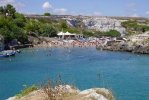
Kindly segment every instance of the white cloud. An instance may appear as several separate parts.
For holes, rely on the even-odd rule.
[[[137,10],[137,4],[133,2],[131,4],[130,2],[127,6],[127,10],[130,12],[136,12]]]
[[[7,4],[14,4],[15,2],[15,0],[0,0],[0,6],[5,6]]]
[[[148,11],[144,13],[147,15],[149,15],[149,11]]]
[[[64,15],[68,13],[67,11],[69,11],[67,9],[63,8],[55,8],[47,1],[48,2],[44,2],[44,4],[42,6],[43,9],[47,11],[51,10],[52,13],[60,15]]]
[[[132,17],[139,17],[139,15],[137,13],[137,7],[138,5],[134,2],[130,2],[132,3],[127,4],[126,9],[126,15]]]
[[[137,11],[137,4],[133,2],[130,3],[126,5],[128,11]]]
[[[126,6],[129,8],[136,8],[137,6],[137,4],[133,2],[130,3]]]
[[[48,10],[52,8],[52,6],[49,2],[45,2],[42,6],[43,9]]]
[[[138,17],[140,16],[136,13],[135,13],[131,15],[129,16],[131,17]]]
[[[103,13],[99,12],[96,11],[92,14],[96,16],[101,16],[102,14]]]
[[[64,8],[60,8],[58,9],[54,9],[53,13],[54,12],[56,14],[63,15],[67,14],[67,12],[68,10]]]
[[[149,11],[146,11],[145,13],[146,17],[149,17]]]
[[[19,2],[15,0],[0,0],[0,6],[4,6],[8,4],[9,4],[13,5],[16,9],[17,11],[21,12],[23,7],[26,6],[21,2]]]

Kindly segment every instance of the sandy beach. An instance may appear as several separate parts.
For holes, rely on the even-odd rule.
[[[102,42],[98,40],[86,41],[72,40],[59,40],[55,39],[51,41],[43,41],[43,42],[39,44],[35,44],[34,47],[35,48],[42,47],[46,48],[55,47],[65,47],[63,48],[72,47],[96,47],[101,45],[102,43]]]

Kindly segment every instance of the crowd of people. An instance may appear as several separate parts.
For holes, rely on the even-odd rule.
[[[94,47],[99,46],[103,44],[104,44],[104,42],[99,40],[86,41],[72,40],[55,40],[51,41],[45,41],[47,42],[44,41],[41,43],[33,46],[36,47],[48,47],[46,48],[51,47]]]

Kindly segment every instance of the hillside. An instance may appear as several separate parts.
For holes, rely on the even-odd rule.
[[[84,16],[78,15],[80,16],[64,15],[53,15],[49,16],[35,15],[25,15],[26,18],[37,19],[44,19],[51,20],[60,21],[62,20],[67,22],[67,25],[71,26],[69,27],[74,27],[78,30],[84,29],[94,31],[92,32],[97,33],[102,32],[102,33],[112,30],[116,30],[122,34],[120,35],[124,35],[129,34],[130,31],[127,29],[128,27],[131,28],[135,27],[138,23],[138,27],[142,28],[141,27],[141,25],[145,25],[142,27],[147,27],[149,24],[149,20],[148,18],[136,17],[115,17],[99,16]],[[133,27],[129,27],[129,23],[132,24],[130,23],[135,23]]]
[[[27,44],[32,43],[30,37],[37,37],[41,36],[46,37],[56,37],[58,32],[62,31],[67,32],[67,31],[71,33],[82,34],[86,37],[94,36],[95,37],[107,36],[116,37],[135,34],[140,34],[149,30],[149,20],[146,18],[140,18],[120,17],[116,17],[96,16],[84,16],[78,15],[80,16],[62,15],[54,15],[46,14],[46,16],[42,15],[24,15],[17,12],[13,6],[8,4],[4,7],[0,7],[0,35],[4,36],[4,40],[5,41],[0,41],[2,46],[3,42],[7,46],[17,44]]]

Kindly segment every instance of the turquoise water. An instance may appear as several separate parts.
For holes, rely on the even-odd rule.
[[[60,74],[64,82],[67,83],[72,84],[76,86],[81,90],[94,87],[104,87],[112,90],[117,100],[149,100],[149,55],[139,55],[128,53],[104,51],[99,51],[94,48],[71,48],[70,50],[62,48],[52,48],[52,50],[48,49],[24,49],[22,53],[15,56],[17,57],[8,58],[4,59],[0,59],[0,100],[3,100],[18,93],[22,89],[24,88],[24,85],[38,84],[42,84],[44,82],[49,78],[55,80],[58,74]]]

